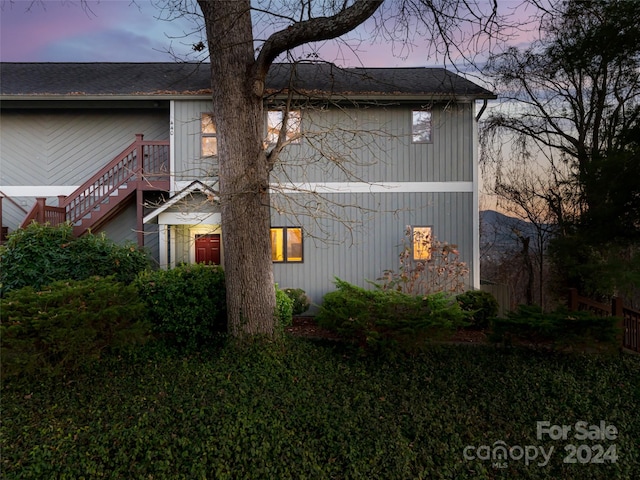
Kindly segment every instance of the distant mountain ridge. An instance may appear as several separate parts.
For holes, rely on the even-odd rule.
[[[494,257],[513,252],[521,249],[521,245],[518,241],[516,231],[520,236],[534,238],[538,235],[535,225],[527,221],[512,217],[493,210],[485,210],[480,212],[480,246],[482,255]]]

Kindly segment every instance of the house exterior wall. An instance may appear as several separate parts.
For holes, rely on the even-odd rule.
[[[335,213],[342,213],[338,205],[358,205],[347,209],[344,222],[318,218],[272,213],[272,226],[303,226],[303,263],[274,263],[273,267],[275,280],[282,288],[293,287],[304,289],[314,302],[320,303],[324,294],[335,289],[334,277],[365,287],[380,277],[385,269],[397,270],[406,226],[431,226],[435,239],[459,245],[460,260],[465,262],[472,270],[467,280],[467,285],[472,287],[473,271],[473,195],[469,192],[446,192],[442,193],[383,193],[361,194],[330,194],[324,196],[328,205],[332,205]],[[328,236],[318,227],[318,223],[327,226]]]
[[[281,157],[282,168],[274,168],[274,178],[284,182],[325,182],[329,181],[408,182],[423,181],[440,182],[473,180],[473,133],[476,126],[472,115],[473,105],[468,103],[432,104],[432,143],[411,143],[412,108],[422,108],[421,104],[336,107],[323,108],[310,106],[301,110],[302,133],[307,137],[298,143],[288,145]],[[174,102],[174,141],[175,147],[174,172],[176,181],[183,182],[201,179],[214,178],[217,167],[215,159],[200,157],[200,114],[211,112],[211,102],[203,100],[181,100]],[[327,159],[330,155],[339,165]]]
[[[134,141],[136,133],[143,133],[146,140],[167,140],[169,136],[168,112],[164,110],[80,109],[72,109],[73,105],[65,105],[69,108],[43,109],[33,108],[16,110],[3,108],[0,118],[0,191],[15,200],[23,208],[29,211],[38,196],[47,197],[49,205],[56,205],[56,195],[69,194]],[[12,231],[19,226],[25,215],[18,207],[5,199],[3,203],[3,223]]]
[[[211,113],[212,106],[211,101],[199,100],[182,100],[174,102],[173,118],[174,146],[175,157],[174,162],[174,177],[176,182],[190,182],[196,179],[206,181],[214,178],[217,174],[217,162],[211,158],[202,158],[201,153],[201,113]]]
[[[460,259],[470,266],[469,286],[477,276],[474,248],[477,243],[477,185],[475,160],[476,126],[473,103],[430,104],[432,115],[432,141],[428,143],[411,143],[412,109],[423,105],[360,105],[356,108],[309,108],[302,110],[302,131],[309,137],[296,144],[289,145],[282,155],[282,167],[274,170],[274,183],[296,184],[314,188],[331,183],[330,188],[318,197],[290,189],[285,197],[274,188],[272,199],[272,226],[304,228],[303,263],[273,264],[275,279],[281,287],[303,288],[317,304],[324,294],[334,289],[334,276],[363,286],[379,277],[385,269],[397,269],[405,226],[431,226],[436,239],[459,245]],[[21,187],[18,203],[28,210],[36,196],[48,196],[50,204],[55,204],[55,192],[68,193],[83,182],[132,142],[136,133],[144,133],[147,140],[172,139],[172,164],[175,182],[207,181],[215,179],[215,160],[200,156],[200,117],[211,110],[210,100],[179,100],[172,101],[171,116],[168,109],[156,111],[90,110],[56,110],[3,111],[0,117],[0,141],[2,145],[0,169],[0,186]],[[205,225],[173,225],[169,231],[174,246],[172,264],[191,262],[192,230]],[[102,228],[114,241],[135,240],[136,210],[129,208]],[[8,201],[3,201],[4,224],[15,230],[25,214]],[[146,224],[145,244],[157,260],[159,256],[157,225]],[[314,211],[333,211],[340,220],[308,217]]]
[[[401,106],[370,106],[359,109],[353,108],[302,109],[301,114],[302,134],[308,136],[299,143],[288,145],[282,156],[282,163],[287,173],[282,175],[276,167],[275,174],[283,181],[306,182],[348,181],[391,182],[408,182],[425,181],[436,182],[459,181],[472,181],[472,156],[474,123],[471,104],[436,104],[432,106],[432,143],[412,143],[412,109],[421,106],[408,104]]]

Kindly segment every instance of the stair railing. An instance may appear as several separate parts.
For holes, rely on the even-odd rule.
[[[121,187],[131,180],[142,181],[166,180],[169,176],[169,141],[143,141],[143,134],[136,134],[136,140],[67,197],[60,197],[58,207],[52,207],[44,205],[44,200],[38,200],[20,226],[24,227],[34,220],[40,223],[48,222],[53,225],[68,221],[75,225],[79,223],[99,205],[104,202]]]

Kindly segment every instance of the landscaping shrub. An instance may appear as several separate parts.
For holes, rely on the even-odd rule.
[[[141,298],[145,302],[147,309],[147,317],[153,326],[154,331],[170,344],[183,348],[192,349],[212,341],[217,334],[226,331],[226,297],[224,273],[221,267],[195,264],[180,266],[170,270],[148,271],[142,272],[135,281]]]
[[[280,289],[276,283],[275,287],[276,303],[276,331],[280,331],[292,324],[293,310],[294,301],[288,296],[286,292]]]
[[[363,346],[380,350],[400,348],[407,351],[421,346],[427,338],[440,335],[458,326],[464,325],[467,316],[455,299],[441,292],[426,296],[413,296],[394,290],[367,290],[337,279],[336,284],[338,289],[325,295],[317,319],[320,326],[334,331],[346,338],[356,340]]]
[[[499,310],[499,306],[497,301],[491,293],[479,290],[469,291],[457,295],[456,299],[461,306],[463,310],[471,312],[470,327],[476,329],[484,329],[488,327],[491,320],[497,316]]]
[[[402,249],[399,255],[399,265],[398,270],[386,269],[378,280],[382,283],[376,285],[383,290],[395,290],[412,295],[426,295],[440,292],[453,293],[458,293],[464,290],[469,271],[469,267],[459,259],[459,252],[456,245],[440,241],[431,235],[421,234],[413,231],[408,225],[405,230],[405,236],[402,240]],[[430,258],[425,260],[417,260],[413,259],[414,251],[414,241],[429,249]]]
[[[218,480],[297,479],[404,480],[410,479],[459,480],[517,479],[536,480],[628,480],[640,478],[640,416],[637,411],[640,362],[631,355],[609,356],[536,352],[532,350],[442,345],[401,361],[352,355],[340,345],[330,345],[289,337],[283,342],[232,343],[199,354],[178,355],[153,343],[119,356],[110,356],[64,381],[45,378],[12,378],[3,385],[0,431],[0,477],[8,479],[214,479]],[[496,468],[496,459],[479,455],[481,445],[493,448],[502,441],[511,446],[535,445],[553,453],[545,466],[541,455],[530,461],[509,459],[507,468]],[[617,461],[565,463],[567,444],[615,447],[619,456]],[[615,440],[576,441],[573,425],[581,420],[598,426],[601,420],[614,425],[619,433]],[[539,421],[572,425],[568,440],[535,439]],[[465,459],[464,448],[475,446],[475,459]]]
[[[492,333],[489,339],[495,342],[508,342],[512,340],[524,340],[531,343],[550,342],[557,346],[566,346],[574,344],[589,344],[600,343],[615,347],[618,343],[616,338],[618,331],[616,325],[620,318],[597,316],[587,311],[581,311],[569,312],[564,306],[552,312],[543,312],[541,308],[537,306],[520,305],[516,311],[509,312],[506,318],[495,318],[492,322]]]
[[[305,312],[309,309],[310,305],[310,300],[305,291],[299,288],[286,288],[282,290],[287,294],[287,296],[293,300],[293,315],[299,315]]]
[[[55,282],[39,291],[30,286],[9,292],[0,302],[0,314],[1,354],[3,374],[10,375],[40,371],[52,374],[63,374],[74,370],[88,360],[98,358],[103,351],[121,348],[127,344],[143,342],[150,331],[150,326],[143,319],[144,305],[139,301],[135,287],[116,282],[113,278],[95,278],[78,281],[63,281]]]
[[[55,281],[68,279],[81,280],[94,276],[114,276],[115,280],[127,283],[133,281],[138,273],[150,266],[148,255],[133,244],[117,245],[103,235],[88,234],[78,238],[73,237],[71,224],[63,224],[55,227],[33,223],[26,228],[17,230],[10,235],[5,246],[0,248],[0,294],[27,286],[38,289]]]

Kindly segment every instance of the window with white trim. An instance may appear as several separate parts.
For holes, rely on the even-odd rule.
[[[272,250],[272,261],[280,263],[299,263],[303,261],[302,227],[272,227],[270,231]]]
[[[266,142],[270,145],[276,145],[283,124],[284,114],[284,110],[269,110],[267,113],[267,137]],[[299,110],[292,110],[288,112],[286,130],[286,140],[295,143],[299,143],[299,137],[301,129],[301,115]]]
[[[432,112],[429,110],[412,110],[412,143],[430,143],[432,140]]]
[[[202,113],[201,118],[201,157],[209,157],[217,155],[217,134],[212,114],[206,113]]]

